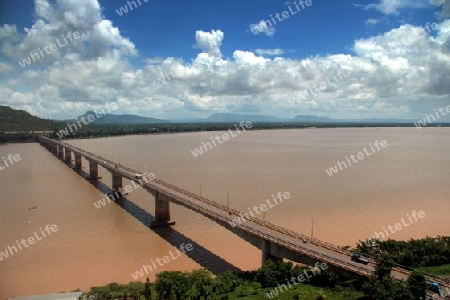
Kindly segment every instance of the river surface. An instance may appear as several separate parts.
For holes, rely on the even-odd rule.
[[[74,145],[143,172],[152,172],[158,178],[224,204],[242,211],[265,202],[279,192],[289,192],[292,197],[256,217],[341,246],[354,244],[404,220],[406,226],[394,233],[388,232],[391,239],[407,239],[450,234],[450,128],[349,128],[344,129],[265,130],[244,132],[196,157],[190,153],[222,132],[185,133],[164,135],[143,135],[69,141]],[[98,184],[87,181],[38,144],[9,144],[0,146],[0,157],[19,153],[21,160],[0,171],[0,253],[15,245],[18,252],[0,261],[0,298],[83,289],[112,282],[127,283],[134,280],[131,274],[160,257],[176,252],[174,247],[190,243],[194,249],[176,257],[155,270],[188,270],[203,267],[216,271],[231,268],[245,270],[257,268],[261,262],[260,251],[210,220],[182,207],[171,205],[171,217],[177,224],[170,228],[153,231],[147,227],[154,215],[154,198],[142,189],[133,190],[120,204],[112,203],[98,209],[92,204],[102,198],[111,183],[111,174],[99,167],[102,178]],[[364,151],[365,146],[371,155],[329,177],[325,171],[351,155]],[[36,236],[35,243],[20,250],[16,241]],[[371,152],[369,144],[377,141],[386,140],[388,146]],[[413,211],[423,211],[426,217],[409,219]],[[48,235],[44,229],[47,224],[57,226],[57,230]],[[155,278],[154,270],[139,279]],[[83,161],[84,170],[88,172],[88,165]]]

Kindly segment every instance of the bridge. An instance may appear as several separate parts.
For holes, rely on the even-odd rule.
[[[113,192],[121,189],[123,185],[123,177],[140,185],[155,198],[155,221],[151,222],[151,227],[169,226],[175,224],[170,215],[170,203],[181,205],[206,217],[229,230],[262,251],[262,263],[268,259],[277,260],[286,259],[311,266],[313,266],[318,262],[327,264],[329,270],[337,274],[359,280],[363,280],[372,275],[376,267],[376,262],[370,258],[368,266],[351,261],[352,253],[324,241],[304,235],[260,219],[248,216],[234,209],[190,192],[158,179],[146,180],[138,179],[135,175],[142,172],[121,165],[69,144],[41,136],[38,141],[51,152],[71,166],[73,152],[75,169],[82,170],[82,157],[89,162],[89,180],[98,180],[98,165],[103,166],[111,175]],[[399,280],[406,280],[410,274],[408,270],[397,267],[392,270],[392,276]],[[231,225],[233,220],[244,215],[247,220],[236,227]],[[438,282],[441,286],[449,288],[449,284],[437,278],[426,278],[430,281]]]

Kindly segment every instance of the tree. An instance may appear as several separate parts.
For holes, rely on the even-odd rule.
[[[260,283],[262,287],[271,287],[276,286],[280,282],[286,282],[286,273],[290,279],[293,268],[293,264],[290,262],[275,262],[271,260],[267,260],[262,266],[261,268],[257,270],[256,275],[256,280]]]
[[[189,280],[191,288],[188,294],[194,299],[200,299],[202,296],[204,300],[209,298],[208,297],[212,295],[213,285],[213,281],[212,274],[208,271],[204,269],[197,270],[192,270]]]
[[[421,300],[426,299],[427,291],[427,282],[425,277],[421,274],[414,271],[413,271],[409,277],[407,283],[410,291],[413,296],[414,300]]]
[[[242,280],[234,273],[230,271],[226,271],[216,277],[214,281],[214,285],[213,289],[214,293],[219,295],[234,292],[238,286],[242,284]]]
[[[147,277],[145,285],[144,294],[146,300],[150,300],[151,298],[151,290],[149,278]]]
[[[381,255],[378,259],[376,268],[375,273],[371,278],[362,285],[362,290],[368,299],[375,300],[414,300],[413,296],[409,290],[407,285],[392,278],[390,274],[394,264],[392,260],[389,255]]]
[[[177,271],[164,271],[157,274],[155,282],[155,288],[158,293],[160,299],[180,299],[189,293],[190,288],[189,275],[188,273],[184,273]]]
[[[385,276],[390,276],[394,263],[390,256],[385,254],[382,254],[378,259],[375,274],[378,279],[378,280],[382,280]]]

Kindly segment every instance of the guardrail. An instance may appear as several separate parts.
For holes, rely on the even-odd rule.
[[[165,193],[169,194],[176,199],[182,204],[188,202],[191,207],[201,211],[205,214],[227,223],[230,223],[229,219],[208,209],[204,208],[187,198],[178,196],[171,191],[172,190],[189,197],[195,199],[233,215],[239,216],[249,221],[283,234],[309,242],[313,244],[351,257],[352,253],[337,246],[305,235],[285,228],[260,219],[249,216],[229,207],[170,184],[156,178],[153,182],[162,186],[166,187]],[[358,268],[346,261],[318,253],[304,248],[268,234],[251,227],[242,222],[239,227],[264,239],[274,242],[287,248],[310,256],[322,261],[337,265],[353,272],[357,271],[359,274],[367,276],[372,274],[372,272],[362,268]],[[104,161],[112,165],[118,165],[113,161],[109,160],[78,147],[44,137],[40,138],[46,139],[65,147],[71,148],[73,152],[83,155],[88,160],[93,160],[102,166]],[[427,274],[426,276],[427,280],[437,282],[443,286],[449,286],[449,281],[433,275]],[[395,267],[391,270],[408,275],[411,273],[407,267]],[[138,173],[137,171],[125,166],[121,165],[119,170],[126,170],[133,174]],[[152,183],[144,183],[152,189],[159,189]],[[376,264],[372,259],[371,263]]]
[[[306,249],[300,246],[296,245],[292,243],[273,236],[267,233],[263,232],[248,225],[243,225],[239,228],[263,239],[267,240],[282,246],[286,247],[286,248],[300,253],[305,254],[318,260],[333,265],[340,267],[349,271],[357,273],[364,276],[370,276],[372,272],[361,267],[356,267],[348,262],[340,259],[317,253],[315,251]],[[194,202],[175,194],[172,191],[168,190],[165,193],[183,203],[184,202],[189,201],[191,206],[197,210],[201,211],[204,215],[208,215],[225,223],[229,223],[229,219],[206,208],[201,206]]]

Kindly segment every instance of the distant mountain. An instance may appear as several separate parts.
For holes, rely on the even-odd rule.
[[[122,115],[107,114],[103,115],[98,116],[100,117],[96,117],[92,124],[102,125],[109,124],[147,124],[166,123],[170,123],[169,121],[148,117],[144,117],[133,115]],[[88,111],[82,115],[78,116],[78,121],[83,115],[86,119],[88,115],[92,115],[96,116],[95,111]],[[76,120],[69,120],[66,122],[73,122]]]
[[[366,122],[373,123],[412,123],[417,122],[417,120],[407,119],[392,118],[388,119],[370,118],[372,119],[350,119],[345,121],[348,122],[354,122],[358,123],[359,122],[363,122],[368,123]]]
[[[322,123],[334,122],[338,121],[327,117],[320,117],[312,115],[298,115],[291,119],[291,121],[296,122],[309,122]]]
[[[304,122],[327,123],[412,123],[417,122],[416,120],[402,119],[397,118],[383,119],[378,118],[362,119],[334,119],[326,117],[321,117],[310,115],[298,115],[291,120],[297,122]]]
[[[283,122],[316,123],[412,123],[417,121],[412,120],[395,118],[387,119],[372,118],[370,119],[336,119],[311,115],[298,115],[292,118],[282,118],[265,115],[250,115],[244,114],[222,113],[215,113],[206,118],[177,118],[171,119],[171,122],[178,123],[228,123],[244,121],[249,121],[257,123]]]
[[[23,132],[36,131],[49,131],[54,130],[62,125],[62,123],[58,121],[44,119],[34,116],[27,112],[22,110],[15,110],[10,107],[6,106],[0,106],[0,132]]]
[[[258,115],[244,115],[228,113],[216,113],[203,120],[203,122],[238,122],[242,121],[261,122],[285,122],[290,120],[285,118],[280,118],[272,116]]]

